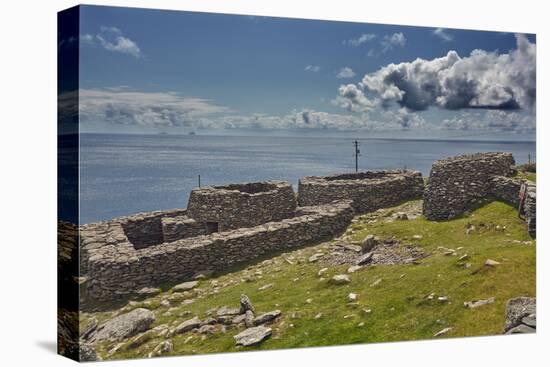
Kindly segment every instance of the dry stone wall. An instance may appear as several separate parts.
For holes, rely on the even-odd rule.
[[[491,194],[493,176],[510,176],[514,174],[513,166],[515,162],[513,156],[508,153],[494,152],[496,153],[482,153],[453,157],[435,162],[432,167],[424,195],[423,213],[426,218],[433,220],[444,220],[456,217],[475,206],[479,200]]]
[[[387,171],[372,171],[320,177],[313,176],[300,179],[298,191],[298,201],[300,206],[317,205],[324,204],[343,199],[352,200],[354,209],[359,213],[364,213],[396,205],[404,201],[422,197],[424,183],[420,172],[407,170],[389,170]]]
[[[220,231],[245,227],[250,227],[271,221],[277,221],[292,217],[296,209],[296,198],[291,185],[283,181],[260,182],[219,186],[212,186],[195,189],[191,192],[188,204],[187,215],[197,221],[212,224]]]
[[[355,214],[350,200],[344,200],[325,205],[300,209],[297,216],[279,221],[266,223],[250,228],[243,228],[139,248],[135,247],[129,240],[122,225],[116,222],[98,224],[95,228],[94,242],[107,244],[88,250],[87,269],[88,280],[87,285],[88,293],[92,298],[100,300],[111,299],[116,295],[129,295],[142,288],[186,279],[201,271],[222,271],[234,265],[253,260],[268,254],[316,242],[337,235],[346,229]]]
[[[524,210],[525,208],[525,213],[528,231],[531,236],[536,236],[536,187],[534,184],[530,184],[527,189]]]

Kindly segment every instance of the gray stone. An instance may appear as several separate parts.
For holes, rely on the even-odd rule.
[[[83,343],[79,343],[79,361],[81,362],[96,361],[101,361],[101,359],[97,354],[95,350],[91,345]]]
[[[159,356],[173,351],[173,344],[171,340],[166,340],[157,345],[148,355],[149,358]]]
[[[181,292],[188,291],[193,289],[198,285],[198,281],[189,281],[177,285],[172,288],[173,291],[176,292]]]
[[[522,318],[521,322],[526,325],[530,327],[536,328],[536,314],[532,314]]]
[[[272,329],[268,327],[262,326],[258,326],[249,328],[234,336],[235,342],[236,340],[236,345],[249,346],[259,344],[267,338],[272,335]]]
[[[174,333],[175,335],[187,332],[197,328],[201,326],[201,320],[196,316],[191,319],[185,321],[180,324],[175,328]]]
[[[254,319],[254,324],[256,325],[260,325],[266,323],[271,322],[282,315],[280,310],[275,310],[273,311],[267,312],[262,314],[258,316]]]
[[[536,329],[523,324],[521,324],[519,325],[514,327],[508,330],[505,334],[521,334],[532,333],[536,333]]]
[[[536,314],[536,298],[526,297],[519,297],[508,300],[505,309],[505,321],[504,330],[505,332],[518,325],[521,323],[523,318],[532,314]]]
[[[254,325],[254,314],[251,310],[247,310],[244,315],[244,323],[247,328],[253,327]]]
[[[253,314],[255,311],[255,309],[251,301],[247,295],[245,294],[241,294],[240,299],[240,309],[239,313],[242,314],[243,314],[250,310]]]
[[[331,283],[338,285],[340,285],[347,284],[351,282],[351,280],[349,276],[345,274],[340,274],[333,276],[331,279]]]
[[[371,262],[374,254],[372,251],[361,256],[355,261],[355,265],[365,265]]]
[[[98,324],[98,320],[94,317],[92,317],[88,322],[81,336],[82,339],[85,340],[89,339],[92,334],[96,331]]]
[[[97,331],[91,336],[90,341],[97,342],[106,340],[111,341],[121,341],[149,329],[155,320],[155,316],[152,311],[142,308],[137,308],[125,314],[120,315],[110,320],[99,326]]]
[[[150,287],[144,287],[136,291],[136,295],[140,297],[152,297],[157,295],[161,293],[161,289],[160,288]]]
[[[496,298],[492,297],[491,298],[483,300],[478,300],[474,301],[464,302],[464,307],[472,309],[477,308],[485,305],[492,304],[494,303],[495,299]]]
[[[371,252],[378,243],[378,239],[373,235],[371,234],[366,236],[362,243],[362,252],[366,253]]]
[[[240,314],[240,309],[238,308],[232,308],[225,306],[221,306],[216,312],[217,316],[232,316]]]

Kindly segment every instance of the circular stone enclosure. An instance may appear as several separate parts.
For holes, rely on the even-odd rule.
[[[349,199],[353,200],[352,206],[359,213],[367,213],[382,208],[396,205],[406,200],[418,199],[423,195],[424,185],[421,173],[417,171],[407,170],[386,170],[384,171],[369,171],[353,173],[348,173],[322,177],[312,176],[303,178],[299,180],[298,198],[300,206],[309,206],[326,204],[336,200]]]
[[[206,226],[214,231],[222,231],[245,227],[251,227],[261,224],[293,217],[296,210],[296,197],[291,185],[284,181],[265,181],[258,182],[217,186],[211,186],[194,189],[191,193],[188,203],[187,212],[188,216],[199,222],[204,222]]]

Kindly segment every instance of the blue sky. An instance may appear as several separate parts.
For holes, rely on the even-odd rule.
[[[80,33],[80,94],[82,130],[93,132],[152,132],[183,133],[191,131],[214,131],[235,132],[253,130],[267,133],[284,130],[307,132],[327,131],[401,134],[480,135],[505,134],[534,138],[535,120],[535,36],[509,33],[308,20],[90,6],[82,6]]]

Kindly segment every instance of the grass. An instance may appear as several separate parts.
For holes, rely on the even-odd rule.
[[[524,222],[518,218],[514,208],[502,202],[492,202],[459,219],[443,222],[428,221],[421,217],[404,221],[386,221],[383,216],[393,212],[388,209],[375,223],[360,215],[345,234],[353,240],[362,240],[367,234],[374,234],[382,238],[395,237],[405,243],[420,245],[428,256],[415,265],[370,266],[350,275],[351,283],[339,286],[328,284],[333,275],[346,272],[347,266],[332,267],[320,278],[316,273],[327,264],[307,262],[309,256],[328,247],[326,243],[282,254],[270,260],[208,280],[203,280],[199,285],[201,295],[191,305],[176,304],[177,310],[168,315],[159,304],[170,292],[124,308],[145,307],[156,310],[157,318],[153,326],[168,324],[172,327],[195,315],[204,318],[208,309],[223,306],[238,307],[240,293],[247,293],[259,313],[279,309],[284,313],[272,326],[273,336],[258,346],[244,348],[235,346],[233,336],[242,330],[228,327],[227,332],[202,338],[199,334],[187,333],[173,337],[174,351],[170,355],[180,355],[317,346],[427,339],[446,327],[453,329],[443,337],[492,335],[502,333],[505,303],[510,298],[521,296],[535,296],[535,241],[528,236]],[[135,349],[120,349],[110,359],[143,357],[164,339],[156,338]],[[475,309],[465,309],[463,302],[495,297],[495,303]],[[98,345],[98,352],[104,357],[113,344]],[[346,298],[350,292],[359,294],[358,303],[350,304]],[[457,256],[445,256],[441,247],[456,249]],[[485,267],[484,263],[488,258],[502,263],[492,268]],[[93,314],[101,321],[113,316],[111,312]],[[466,234],[466,227],[471,224],[477,228],[470,234]],[[448,302],[438,302],[437,296],[448,296]],[[271,289],[259,290],[260,286],[273,283]],[[83,325],[91,314],[83,314],[82,321]],[[422,235],[422,240],[413,240],[412,235]],[[190,316],[178,316],[184,311],[190,311]],[[468,254],[467,260],[458,261],[463,254]],[[434,301],[425,297],[435,292]],[[382,279],[378,285],[372,286],[377,279]],[[464,267],[465,262],[472,264],[469,268]]]

